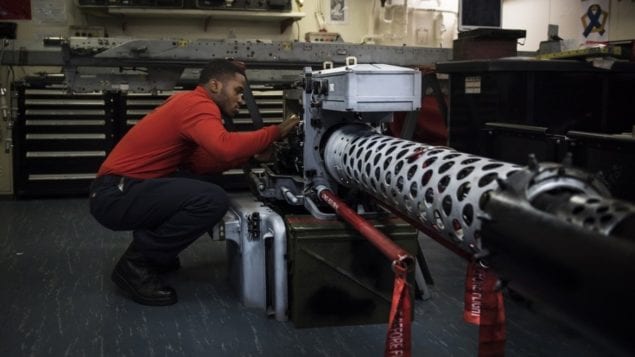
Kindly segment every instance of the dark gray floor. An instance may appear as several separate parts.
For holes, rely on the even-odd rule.
[[[268,319],[262,311],[244,308],[237,300],[226,279],[224,242],[212,242],[205,236],[181,254],[183,269],[168,276],[168,281],[178,290],[180,303],[169,307],[145,307],[129,301],[119,293],[109,278],[112,267],[129,242],[129,233],[108,231],[97,224],[87,212],[87,201],[79,199],[0,201],[0,356],[382,356],[386,325],[304,329],[295,329],[291,322],[283,323]],[[436,283],[430,301],[416,301],[413,329],[413,356],[476,356],[477,328],[462,322],[462,297],[465,263],[434,242],[425,242],[426,256]],[[531,311],[522,304],[506,299],[508,338],[506,350],[508,356],[605,356],[603,349],[589,339],[540,314]]]

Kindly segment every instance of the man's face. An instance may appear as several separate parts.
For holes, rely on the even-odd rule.
[[[217,80],[213,79],[208,82],[208,89],[210,92],[211,97],[225,115],[232,117],[238,114],[241,105],[244,105],[243,94],[246,83],[245,77],[241,74],[236,73],[235,75],[229,76],[223,80]]]

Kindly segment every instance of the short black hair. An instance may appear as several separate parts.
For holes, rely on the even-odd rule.
[[[203,84],[207,83],[211,79],[217,79],[221,80],[228,76],[233,76],[238,73],[244,76],[245,74],[244,69],[232,61],[224,59],[214,59],[207,64],[201,71],[199,79],[198,84]]]

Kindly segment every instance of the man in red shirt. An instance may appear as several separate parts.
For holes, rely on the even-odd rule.
[[[276,125],[249,132],[228,132],[223,126],[221,114],[232,117],[238,113],[240,105],[244,104],[242,94],[247,82],[242,67],[226,60],[213,60],[202,70],[198,86],[192,91],[175,94],[137,123],[118,143],[102,164],[90,189],[90,212],[101,224],[112,230],[133,230],[133,241],[114,268],[111,279],[136,302],[147,305],[170,305],[177,302],[177,295],[174,289],[164,284],[158,273],[179,269],[178,254],[221,219],[228,209],[228,198],[223,189],[216,184],[201,180],[200,176],[188,175],[183,168],[188,167],[204,172],[239,166],[250,158],[264,151],[275,141],[285,137],[297,126],[299,119],[293,116]]]

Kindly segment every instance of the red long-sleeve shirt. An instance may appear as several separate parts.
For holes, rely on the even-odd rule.
[[[235,166],[267,148],[274,141],[280,137],[280,132],[276,125],[249,132],[227,132],[223,126],[220,110],[203,87],[198,86],[195,90],[176,94],[167,99],[163,104],[148,114],[133,127],[119,142],[101,165],[97,176],[111,174],[143,179],[163,177],[184,166],[194,167],[199,172],[213,172],[219,168]]]

